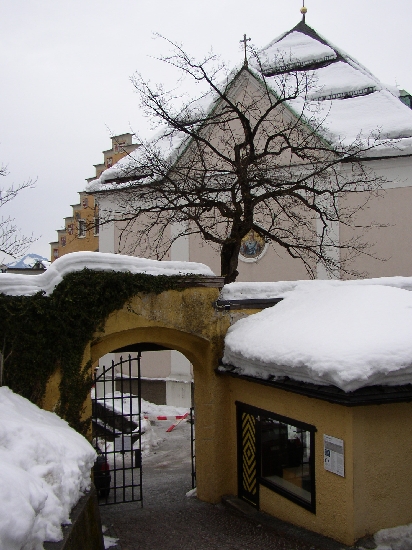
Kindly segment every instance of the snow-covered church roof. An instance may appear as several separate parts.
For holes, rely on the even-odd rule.
[[[299,113],[312,112],[317,111],[317,118],[321,123],[322,131],[331,143],[341,142],[348,145],[354,142],[360,134],[365,140],[374,134],[378,146],[370,152],[370,156],[398,156],[412,153],[412,110],[399,99],[399,89],[385,85],[366,68],[353,58],[322,37],[302,20],[297,26],[275,39],[259,52],[260,69],[266,77],[268,84],[276,91],[278,87],[279,75],[296,74],[296,71],[305,71],[311,84],[297,99],[290,102],[290,106]]]
[[[373,148],[366,154],[370,157],[400,156],[412,154],[412,110],[399,99],[400,93],[398,89],[384,84],[366,68],[349,55],[322,37],[302,20],[299,24],[272,41],[258,53],[258,61],[250,60],[249,71],[259,79],[263,74],[269,87],[277,94],[296,81],[296,74],[304,74],[310,83],[308,87],[299,91],[298,97],[288,102],[292,110],[316,125],[316,130],[331,144],[349,145],[361,138]],[[130,156],[126,156],[87,185],[86,191],[91,192],[103,191],[111,188],[114,181],[128,185],[128,180],[135,179],[134,167],[143,150],[138,148]],[[152,142],[162,155],[175,156],[186,140],[187,135],[175,131],[171,132],[166,129],[155,136]],[[207,109],[202,98],[202,107],[207,114],[216,99],[212,94],[206,94],[210,104]],[[230,73],[234,79],[240,73],[238,69]]]

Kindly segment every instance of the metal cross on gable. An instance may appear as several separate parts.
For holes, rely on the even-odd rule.
[[[246,34],[244,34],[244,36],[242,40],[239,42],[244,44],[244,66],[246,67],[248,66],[247,55],[247,42],[252,40],[250,39],[252,38],[247,38]]]

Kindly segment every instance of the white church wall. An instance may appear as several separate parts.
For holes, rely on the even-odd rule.
[[[380,197],[372,198],[367,208],[359,213],[357,223],[374,226],[367,230],[344,227],[340,228],[342,240],[358,236],[372,245],[368,251],[369,255],[360,255],[350,265],[355,269],[363,273],[368,277],[403,276],[410,276],[412,272],[412,219],[411,215],[412,197],[412,187],[400,187],[383,191]],[[355,205],[359,198],[355,194],[347,196],[346,203]],[[380,223],[384,227],[377,227]]]

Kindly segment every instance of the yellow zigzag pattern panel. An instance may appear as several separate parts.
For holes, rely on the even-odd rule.
[[[242,413],[242,444],[243,454],[242,458],[243,466],[243,487],[245,491],[252,495],[256,495],[256,435],[255,418],[253,415],[246,413]]]

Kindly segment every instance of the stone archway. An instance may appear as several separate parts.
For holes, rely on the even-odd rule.
[[[90,361],[94,363],[102,356],[115,349],[119,349],[141,343],[149,343],[176,350],[186,356],[193,366],[195,385],[196,425],[196,457],[198,498],[210,502],[218,502],[223,494],[230,490],[226,485],[226,463],[230,454],[229,450],[230,442],[222,427],[222,415],[229,414],[229,400],[226,395],[227,385],[215,373],[223,348],[223,340],[230,323],[228,314],[217,310],[212,306],[219,296],[219,287],[190,287],[180,291],[167,291],[159,295],[149,294],[140,294],[133,297],[122,309],[114,312],[108,317],[102,330],[95,334],[85,351],[84,362]]]

